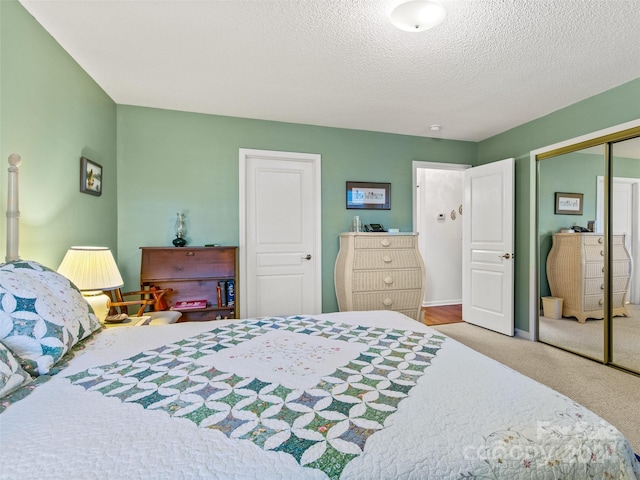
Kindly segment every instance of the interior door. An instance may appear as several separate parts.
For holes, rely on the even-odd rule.
[[[240,299],[242,317],[255,317],[273,315],[312,314],[321,312],[320,163],[320,155],[241,149],[240,153],[241,265]]]
[[[465,170],[465,200],[463,210],[463,319],[467,322],[508,335],[514,336],[514,230],[514,159],[512,158]]]

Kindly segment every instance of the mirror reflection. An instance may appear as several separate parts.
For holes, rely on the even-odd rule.
[[[613,291],[614,305],[620,301],[623,305],[627,316],[614,316],[612,320],[612,363],[640,373],[640,267],[637,260],[627,264],[619,257],[625,252],[631,260],[640,258],[640,137],[612,144],[612,190],[611,194],[612,210],[612,233],[614,240],[614,247],[618,252],[618,258],[614,258],[613,275]],[[628,281],[623,281],[628,276]]]
[[[538,192],[539,288],[541,303],[539,322],[539,340],[603,362],[607,362],[640,373],[640,269],[636,260],[640,257],[640,137],[612,144],[612,189],[607,199],[605,184],[605,144],[538,161]],[[606,207],[611,201],[610,239],[612,250],[610,258],[612,303],[611,319],[605,318],[606,303],[605,234]],[[611,322],[611,348],[609,358],[605,358],[605,332]]]
[[[542,302],[539,320],[539,339],[544,342],[564,348],[600,361],[604,360],[604,279],[603,234],[596,235],[597,201],[597,178],[605,176],[604,145],[546,159],[538,162],[538,223],[539,245],[539,290]],[[585,234],[579,230],[590,231]]]

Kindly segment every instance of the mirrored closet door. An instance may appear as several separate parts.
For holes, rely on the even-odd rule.
[[[602,362],[640,373],[640,263],[636,259],[640,259],[640,127],[628,131],[546,153],[537,158],[537,182],[538,290],[541,299],[538,320],[538,340]]]
[[[613,239],[613,249],[612,282],[614,309],[619,302],[624,305],[624,315],[613,316],[611,324],[611,363],[640,373],[640,260],[640,177],[640,137],[611,144],[612,173],[611,198],[611,232]]]

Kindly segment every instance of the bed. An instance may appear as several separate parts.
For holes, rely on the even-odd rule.
[[[566,478],[640,478],[640,467],[628,441],[610,424],[568,398],[399,313],[390,311],[349,312],[103,329],[73,284],[37,261],[20,260],[17,255],[0,267],[0,478],[142,478],[299,479]]]

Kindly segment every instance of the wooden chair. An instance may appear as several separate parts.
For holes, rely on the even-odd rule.
[[[131,317],[151,316],[150,325],[161,325],[165,324],[176,323],[181,316],[181,312],[169,310],[166,300],[164,296],[174,290],[170,289],[153,289],[128,292],[122,292],[119,288],[109,291],[104,292],[110,297],[108,316],[114,315],[125,314]],[[130,315],[129,307],[133,307],[138,306],[135,315]],[[126,297],[138,297],[135,299],[129,300],[125,300]]]

